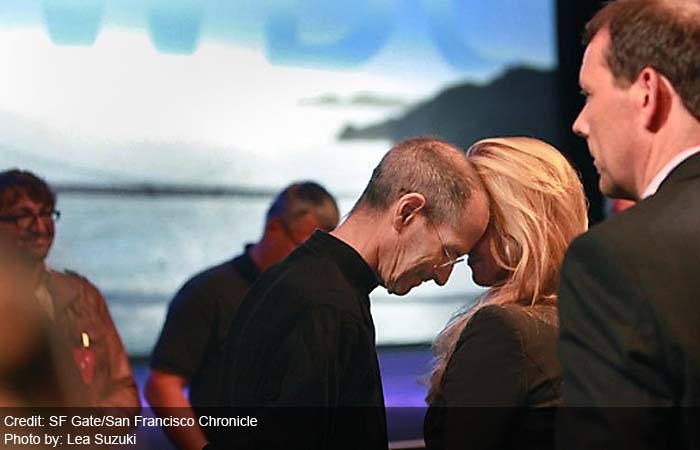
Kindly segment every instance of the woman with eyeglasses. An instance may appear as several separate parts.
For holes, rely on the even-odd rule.
[[[556,148],[534,138],[487,138],[474,144],[466,153],[482,179],[490,199],[491,219],[486,232],[470,253],[468,261],[475,283],[489,288],[478,300],[475,306],[453,319],[437,338],[434,347],[436,355],[427,398],[430,405],[423,425],[427,449],[554,448],[554,407],[561,405],[562,374],[557,355],[557,288],[560,267],[569,243],[587,229],[587,206],[582,185],[576,172]]]

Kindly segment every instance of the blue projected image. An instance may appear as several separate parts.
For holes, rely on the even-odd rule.
[[[34,171],[57,187],[62,217],[49,263],[84,273],[104,292],[128,350],[134,355],[148,355],[164,317],[166,305],[179,286],[192,274],[232,256],[260,235],[265,208],[276,190],[297,179],[316,179],[340,198],[341,213],[347,212],[392,142],[412,135],[433,134],[461,146],[495,134],[529,134],[555,141],[557,132],[547,119],[555,117],[553,72],[556,66],[553,0],[270,0],[3,0],[0,4],[0,60],[4,66],[0,91],[0,169],[19,167]],[[472,301],[479,292],[466,269],[456,272],[444,289],[429,284],[396,301],[381,289],[372,294],[379,344],[430,342],[457,309]],[[195,192],[199,196],[145,196],[144,192]],[[232,195],[219,197],[205,195],[219,188]],[[92,196],[97,189],[112,191],[112,196]]]
[[[451,66],[467,70],[476,63],[504,64],[518,58],[526,48],[528,59],[540,64],[552,66],[554,56],[552,31],[553,11],[550,0],[476,2],[471,0],[366,0],[361,2],[346,0],[331,2],[316,0],[252,2],[248,0],[219,1],[215,0],[40,0],[33,1],[6,0],[0,8],[0,25],[13,26],[42,23],[53,43],[61,45],[92,45],[102,29],[113,26],[131,29],[145,29],[157,49],[165,53],[188,54],[195,52],[202,38],[219,40],[233,46],[254,42],[263,44],[271,61],[298,64],[319,64],[331,67],[354,67],[368,61],[383,48],[389,37],[404,25],[422,21],[420,25],[428,30],[428,36],[413,32],[402,37],[411,47],[426,39],[432,43]]]

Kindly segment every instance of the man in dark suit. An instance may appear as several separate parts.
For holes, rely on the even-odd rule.
[[[572,129],[586,139],[600,177],[600,190],[611,197],[635,200],[637,204],[587,232],[572,244],[565,259],[560,283],[560,354],[564,371],[564,401],[570,408],[561,413],[557,441],[560,448],[698,448],[700,436],[691,416],[697,413],[692,408],[667,408],[700,406],[700,273],[700,44],[700,0],[618,0],[608,4],[587,24],[587,46],[580,73],[580,83],[587,101]]]

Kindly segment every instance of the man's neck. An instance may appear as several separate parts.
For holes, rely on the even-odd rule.
[[[358,211],[351,214],[343,223],[330,233],[332,235],[354,249],[362,258],[369,267],[376,272],[378,267],[378,244],[377,239],[378,219],[367,217],[370,213]]]
[[[33,264],[30,270],[30,274],[32,286],[36,289],[42,282],[47,268],[44,259]]]
[[[644,193],[657,175],[679,154],[689,149],[700,145],[700,122],[696,121],[692,121],[689,123],[681,124],[674,127],[671,124],[657,135],[651,144],[648,158],[644,167],[644,171],[643,176],[639,177],[636,189],[637,199],[641,199]]]
[[[260,272],[263,272],[271,266],[280,261],[283,257],[278,248],[263,238],[257,243],[252,246],[249,252],[249,255]]]

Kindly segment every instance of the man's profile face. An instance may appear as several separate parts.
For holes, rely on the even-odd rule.
[[[455,227],[449,224],[434,225],[422,215],[412,225],[413,229],[404,232],[396,246],[395,253],[391,259],[390,266],[380,260],[379,275],[389,293],[399,295],[405,295],[413,288],[426,281],[433,280],[437,285],[442,286],[448,281],[453,269],[453,265],[449,263],[467,254],[482,235],[488,222],[488,211],[484,214],[477,214],[473,211]]]
[[[46,258],[54,240],[55,224],[49,213],[54,209],[51,205],[41,203],[29,198],[26,194],[22,194],[13,204],[2,208],[0,215],[5,217],[30,215],[34,216],[27,226],[21,226],[12,221],[0,221],[0,232],[14,241],[22,251],[26,252],[27,256],[36,261],[42,261]]]
[[[635,113],[630,89],[616,84],[613,75],[609,69],[605,57],[610,41],[608,29],[603,29],[595,35],[586,49],[579,76],[580,86],[586,98],[586,102],[573,125],[573,131],[586,139],[595,166],[600,176],[599,188],[606,195],[618,198],[635,198],[634,168],[635,150],[637,146],[634,133],[635,121]]]

